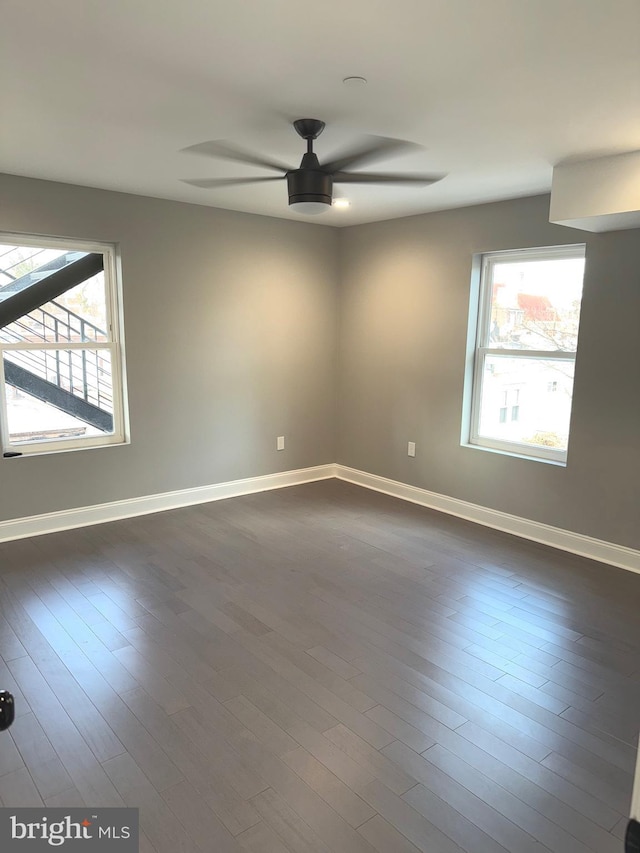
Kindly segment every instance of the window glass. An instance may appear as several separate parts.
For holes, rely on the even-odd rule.
[[[489,345],[493,348],[515,349],[576,351],[584,266],[584,258],[568,258],[553,260],[496,262],[490,266],[491,272],[490,286],[491,302]]]
[[[566,452],[568,444],[574,369],[574,362],[567,360],[559,361],[525,357],[514,358],[500,355],[486,356],[484,363],[478,432],[479,438],[491,438],[533,446],[553,447]],[[549,395],[547,388],[550,382],[556,382],[557,393]],[[505,396],[508,402],[503,404]]]

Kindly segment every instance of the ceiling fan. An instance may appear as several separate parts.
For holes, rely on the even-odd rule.
[[[308,118],[294,121],[293,126],[298,134],[307,142],[307,149],[297,169],[291,169],[280,163],[222,142],[214,141],[206,142],[183,149],[186,152],[195,153],[267,168],[284,173],[278,176],[210,179],[187,179],[182,182],[201,188],[213,188],[287,179],[289,204],[292,209],[304,214],[318,214],[328,209],[332,203],[333,185],[345,183],[425,186],[441,180],[445,175],[383,174],[344,171],[347,167],[361,166],[392,153],[417,147],[411,143],[383,137],[374,137],[375,141],[366,146],[350,150],[321,165],[313,149],[313,143],[326,127],[323,121]]]

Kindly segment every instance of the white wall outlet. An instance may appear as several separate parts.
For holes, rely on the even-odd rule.
[[[285,437],[283,436],[278,436],[277,439],[277,450],[282,452],[285,448]]]
[[[408,444],[408,448],[407,452],[409,457],[415,457],[416,455],[416,443],[409,440]]]

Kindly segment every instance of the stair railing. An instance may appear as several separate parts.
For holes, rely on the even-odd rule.
[[[111,369],[103,350],[73,350],[5,350],[5,358],[22,367],[37,376],[79,397],[105,411],[113,412]],[[0,340],[9,343],[81,343],[102,342],[108,339],[105,331],[54,300],[48,302],[48,308],[54,307],[55,313],[43,307],[34,310],[0,330]]]

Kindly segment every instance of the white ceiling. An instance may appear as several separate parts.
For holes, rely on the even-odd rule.
[[[60,0],[33,5],[22,0],[3,0],[0,39],[0,170],[11,173],[295,219],[301,216],[288,212],[286,182],[210,190],[191,188],[179,179],[274,174],[267,171],[185,153],[181,149],[206,140],[225,139],[297,166],[304,146],[289,124],[295,118],[315,117],[328,123],[316,146],[320,159],[370,133],[418,142],[424,149],[385,160],[365,170],[447,172],[447,178],[429,188],[342,186],[333,194],[350,197],[351,207],[308,220],[340,226],[549,191],[554,163],[640,149],[640,2],[636,0],[209,0]],[[365,75],[368,86],[354,90],[341,84],[347,75]]]

